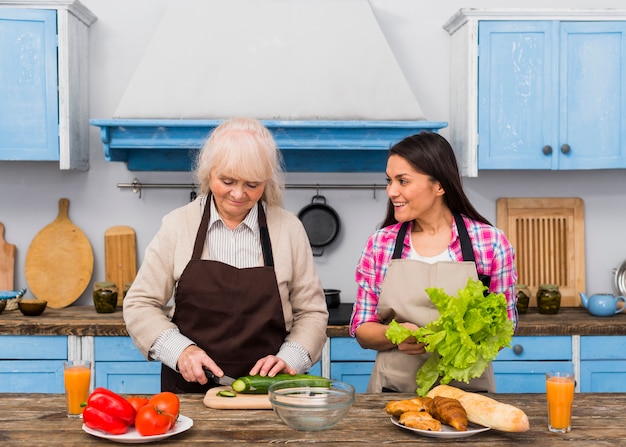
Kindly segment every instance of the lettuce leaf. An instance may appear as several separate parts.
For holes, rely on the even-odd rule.
[[[417,395],[425,396],[440,377],[440,384],[446,384],[453,380],[469,383],[471,379],[481,376],[490,363],[497,355],[500,349],[510,345],[514,330],[513,322],[508,318],[506,298],[503,293],[483,295],[487,289],[480,281],[469,279],[465,288],[459,290],[457,297],[449,296],[440,288],[429,288],[425,291],[439,311],[440,317],[413,332],[393,320],[390,324],[385,336],[393,343],[397,345],[412,335],[420,342],[424,343],[426,351],[433,353],[417,372]]]

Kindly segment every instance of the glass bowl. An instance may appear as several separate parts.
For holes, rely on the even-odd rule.
[[[285,424],[293,429],[303,431],[318,431],[330,429],[340,422],[348,412],[354,401],[355,390],[353,386],[344,382],[329,380],[327,386],[312,386],[309,379],[296,379],[277,382],[271,385],[268,390],[269,399],[274,411]]]

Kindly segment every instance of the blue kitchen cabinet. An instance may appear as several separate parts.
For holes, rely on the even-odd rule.
[[[496,393],[545,393],[545,373],[552,370],[573,372],[574,368],[571,336],[522,336],[513,338],[510,348],[504,348],[493,362],[493,366],[496,384]]]
[[[580,392],[626,392],[626,336],[581,336],[580,343]]]
[[[515,21],[485,21],[479,23],[478,130],[479,134],[478,169],[577,169],[626,168],[626,148],[622,143],[626,137],[626,65],[626,22]]]
[[[95,382],[95,387],[104,387],[118,393],[127,394],[155,394],[161,391],[160,377],[161,373],[161,362],[148,361],[142,356],[129,337],[123,336],[100,336],[94,338]]]
[[[373,367],[376,355],[376,351],[361,348],[355,338],[349,337],[334,337],[330,339],[330,379],[346,382],[354,386],[357,393],[365,393]]]
[[[88,79],[88,26],[97,19],[80,2],[32,2],[27,0],[19,3],[20,8],[15,8],[16,2],[0,5],[0,52],[2,59],[0,66],[0,161],[58,161],[60,169],[85,170],[89,167]]]
[[[0,392],[25,393],[64,393],[63,370],[63,364],[68,356],[68,343],[67,336],[3,335],[0,345]]]
[[[451,98],[450,140],[456,152],[463,176],[478,176],[478,170],[514,169],[519,170],[562,170],[626,168],[626,148],[622,143],[626,136],[626,52],[626,12],[613,10],[579,11],[569,9],[545,11],[521,10],[504,14],[501,10],[462,9],[443,26],[452,36]]]

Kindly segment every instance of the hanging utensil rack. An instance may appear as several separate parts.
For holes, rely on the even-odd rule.
[[[118,183],[117,187],[121,189],[131,189],[134,193],[138,193],[140,199],[142,194],[142,189],[190,189],[193,196],[200,185],[192,183],[141,183],[138,179],[134,179],[132,183]],[[361,190],[372,190],[375,199],[377,189],[385,189],[387,185],[381,184],[334,184],[304,183],[302,184],[285,184],[286,189],[317,189],[315,190],[330,189]]]

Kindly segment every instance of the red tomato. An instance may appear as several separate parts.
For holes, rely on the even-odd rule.
[[[135,427],[138,433],[142,436],[160,435],[165,433],[171,428],[171,417],[161,412],[153,405],[146,405],[141,407],[137,414],[135,421]]]
[[[169,416],[171,419],[171,428],[175,425],[179,415],[180,403],[179,399],[177,395],[171,392],[162,392],[152,396],[149,400],[149,404],[155,407],[162,413]]]
[[[147,397],[132,396],[127,398],[128,402],[134,407],[137,412],[140,408],[148,404],[149,400]]]

